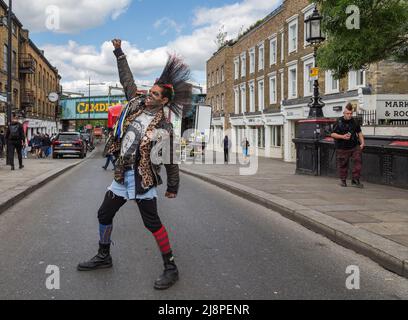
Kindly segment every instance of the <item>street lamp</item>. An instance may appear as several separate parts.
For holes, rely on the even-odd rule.
[[[317,70],[317,50],[319,46],[326,38],[322,35],[321,25],[322,17],[319,13],[316,6],[313,13],[309,18],[305,20],[306,40],[309,43],[314,47],[315,70]],[[319,93],[318,75],[317,74],[314,84],[314,93],[311,101],[308,105],[310,109],[309,114],[309,118],[323,118],[323,108],[325,104],[323,103]]]
[[[91,83],[91,79],[89,76],[88,89],[88,125],[90,125],[90,118],[91,102],[91,86],[94,85],[106,85],[106,83]]]

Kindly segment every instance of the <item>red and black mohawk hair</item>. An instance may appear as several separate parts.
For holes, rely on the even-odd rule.
[[[169,55],[166,65],[160,77],[156,80],[155,84],[163,88],[163,96],[168,98],[169,102],[168,106],[177,116],[181,117],[182,115],[183,108],[191,105],[192,93],[192,85],[186,82],[190,79],[190,70],[189,66],[185,64],[181,58],[176,55]]]

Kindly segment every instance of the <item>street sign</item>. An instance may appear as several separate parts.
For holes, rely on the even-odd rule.
[[[318,77],[319,72],[319,68],[313,67],[315,68],[311,68],[310,75],[310,77],[315,78],[313,77]]]
[[[57,102],[59,98],[59,97],[58,93],[54,92],[51,92],[48,96],[49,101],[55,103],[53,102]]]

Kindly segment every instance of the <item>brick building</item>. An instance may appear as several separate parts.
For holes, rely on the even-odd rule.
[[[306,0],[283,0],[281,5],[235,41],[231,41],[213,55],[207,63],[207,103],[212,105],[216,112],[213,123],[215,131],[214,138],[215,142],[228,133],[233,143],[233,153],[240,150],[240,143],[244,137],[248,138],[252,151],[256,148],[260,156],[279,158],[292,162],[296,160],[296,153],[293,141],[296,121],[307,118],[309,110],[308,106],[313,92],[313,80],[310,76],[310,70],[314,65],[313,48],[307,45],[305,38],[304,22],[313,11],[315,5]],[[353,103],[357,110],[376,110],[389,101],[408,102],[408,89],[405,84],[408,83],[408,70],[395,63],[385,61],[371,65],[367,70],[350,71],[346,78],[334,80],[330,71],[321,71],[319,75],[320,93],[326,105],[323,110],[325,117],[341,117],[342,107],[349,102]],[[224,66],[224,81],[217,82],[217,70]],[[224,96],[223,103],[218,103],[218,97]],[[216,110],[223,110],[220,115]]]
[[[37,131],[51,133],[58,132],[57,124],[58,112],[57,103],[53,103],[48,100],[48,96],[50,92],[55,92],[60,93],[62,90],[60,83],[61,76],[58,74],[58,70],[53,66],[49,62],[42,51],[33,43],[29,37],[29,31],[23,28],[22,23],[14,16],[12,27],[13,34],[12,39],[12,111],[25,116],[28,138]],[[7,89],[7,58],[8,30],[7,25],[0,25],[0,46],[2,46],[2,57],[0,60],[0,92],[6,95]],[[4,126],[6,109],[5,103],[0,102],[0,126]],[[0,0],[0,17],[7,16],[8,7],[3,0]]]

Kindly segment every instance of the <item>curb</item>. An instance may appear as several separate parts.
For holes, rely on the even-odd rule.
[[[21,186],[17,186],[7,192],[11,196],[5,201],[0,204],[0,214],[7,210],[14,205],[49,182],[55,179],[66,172],[75,167],[83,163],[89,159],[93,158],[95,153],[73,164],[69,165],[62,169],[55,169],[48,172],[44,173],[37,177],[24,183],[24,185],[28,187],[23,190]]]
[[[215,177],[211,175],[194,172],[188,169],[180,168],[182,173],[195,177],[212,184],[252,202],[256,203],[277,212],[286,218],[298,223],[307,228],[328,238],[338,244],[365,256],[376,262],[384,268],[408,279],[408,248],[392,241],[327,215],[319,211],[311,209],[280,197],[249,187],[242,185],[238,183]]]

